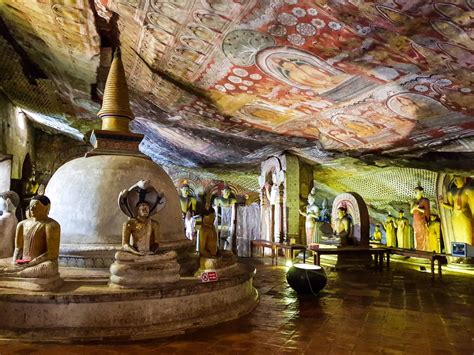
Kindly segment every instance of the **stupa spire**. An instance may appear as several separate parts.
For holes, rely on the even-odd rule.
[[[114,56],[108,75],[105,87],[102,106],[97,116],[102,119],[102,130],[129,132],[129,121],[133,119],[134,116],[130,108],[128,90],[124,68],[121,59],[120,49],[116,49]]]

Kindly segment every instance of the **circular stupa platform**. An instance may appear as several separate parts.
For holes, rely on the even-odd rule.
[[[118,289],[108,287],[108,269],[96,269],[60,268],[61,275],[65,280],[64,285],[56,292],[31,292],[13,289],[0,288],[0,339],[45,342],[84,342],[108,340],[113,341],[123,341],[160,338],[183,333],[238,318],[252,311],[257,304],[259,299],[257,290],[253,287],[254,267],[240,263],[236,268],[215,282],[204,283],[194,277],[184,277],[177,283],[150,290]]]

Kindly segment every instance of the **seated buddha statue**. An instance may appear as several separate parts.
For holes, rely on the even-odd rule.
[[[111,273],[109,286],[121,288],[153,288],[165,283],[176,282],[180,280],[179,271],[180,267],[177,261],[177,252],[171,251],[161,254],[158,249],[158,242],[160,238],[159,223],[150,218],[164,207],[166,200],[164,194],[153,188],[148,180],[141,180],[127,190],[120,192],[118,201],[120,208],[129,218],[123,225],[122,234],[122,245],[120,250],[116,252],[114,262],[109,269]]]
[[[15,192],[11,191],[7,191],[0,194],[0,258],[7,258],[12,256],[14,251],[16,227],[17,227],[18,221],[15,214],[17,206],[18,206],[20,201],[19,196]]]
[[[29,218],[18,223],[16,230],[15,244],[15,248],[12,261],[12,265],[0,268],[0,280],[4,280],[13,277],[18,284],[18,288],[23,288],[35,290],[47,290],[55,288],[61,285],[62,281],[59,277],[58,268],[58,264],[60,237],[60,225],[53,219],[48,216],[51,202],[46,196],[38,195],[31,198],[29,209]],[[44,279],[39,281],[31,279]],[[14,283],[10,287],[16,287]]]
[[[347,246],[353,244],[352,235],[352,221],[350,217],[347,213],[347,209],[344,207],[339,207],[337,213],[337,217],[334,222],[334,236],[340,239],[340,246]]]
[[[377,242],[381,243],[382,239],[382,233],[380,229],[380,225],[376,224],[378,225],[375,225],[375,229],[372,237],[375,242]]]

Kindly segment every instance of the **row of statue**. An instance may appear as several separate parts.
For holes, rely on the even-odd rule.
[[[151,186],[149,180],[142,180],[119,194],[118,203],[121,210],[129,219],[123,224],[121,249],[115,253],[115,260],[110,269],[110,279],[109,286],[123,288],[150,288],[160,284],[177,282],[180,278],[176,251],[160,252],[158,246],[161,226],[151,217],[159,212],[166,204],[166,196]],[[43,195],[34,196],[31,200],[26,219],[18,223],[14,213],[19,199],[15,193],[9,192],[0,195],[0,207],[3,211],[0,219],[2,235],[0,250],[4,259],[13,256],[11,264],[0,264],[0,281],[5,282],[12,282],[21,288],[27,284],[29,290],[52,290],[63,284],[59,274],[58,264],[61,229],[59,223],[48,216],[51,204],[49,198]],[[216,229],[214,223],[216,213],[212,207],[203,212],[200,234],[199,252],[202,259],[201,265],[215,268],[223,264],[222,260],[226,258],[225,264],[235,263],[235,258],[227,252],[220,252],[218,248]],[[195,205],[191,197],[187,203],[184,198],[186,193],[186,186],[183,186],[180,201],[182,205],[189,207],[185,214],[192,213]],[[217,207],[235,204],[226,192],[214,205]],[[219,259],[219,253],[224,256]]]
[[[234,237],[236,212],[235,208],[237,201],[228,185],[223,186],[218,196],[214,196],[201,207],[199,213],[197,200],[190,186],[185,182],[179,188],[179,200],[185,227],[185,233],[187,238],[191,240],[196,240],[197,230],[199,230],[202,236],[204,223],[213,224],[218,234],[219,247],[224,250],[229,250],[232,246],[232,241]],[[214,216],[212,222],[209,220]]]
[[[386,246],[441,253],[444,244],[441,231],[441,224],[440,217],[431,211],[429,199],[424,196],[424,189],[419,184],[415,189],[414,199],[410,203],[409,213],[413,216],[411,225],[403,210],[399,210],[398,217],[394,217],[389,213],[384,223],[376,226],[372,236],[373,240],[381,242],[383,234],[381,228],[385,230]],[[455,241],[474,245],[474,188],[468,185],[465,177],[455,176],[451,187],[444,196],[439,197],[439,204],[440,208],[450,211],[451,215],[447,222],[447,227],[453,231]],[[306,210],[299,213],[305,217],[305,229],[307,243],[313,243],[330,242],[333,238],[339,245],[350,245],[353,226],[352,218],[344,207],[339,207],[336,218],[332,222],[332,232],[320,235],[322,226],[329,225],[328,220],[330,213],[325,199],[321,207],[316,204],[316,191],[314,186],[308,196]]]

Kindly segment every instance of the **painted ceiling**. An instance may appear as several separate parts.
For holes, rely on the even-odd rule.
[[[470,0],[383,0],[373,1],[351,0],[168,0],[0,0],[0,86],[7,96],[34,119],[78,138],[100,124],[96,118],[113,48],[120,45],[131,94],[132,108],[137,118],[130,124],[134,131],[146,134],[140,148],[157,162],[178,164],[189,167],[258,162],[282,151],[292,151],[312,161],[326,162],[344,155],[379,154],[402,156],[416,152],[471,152],[474,133],[474,54],[474,2]]]

